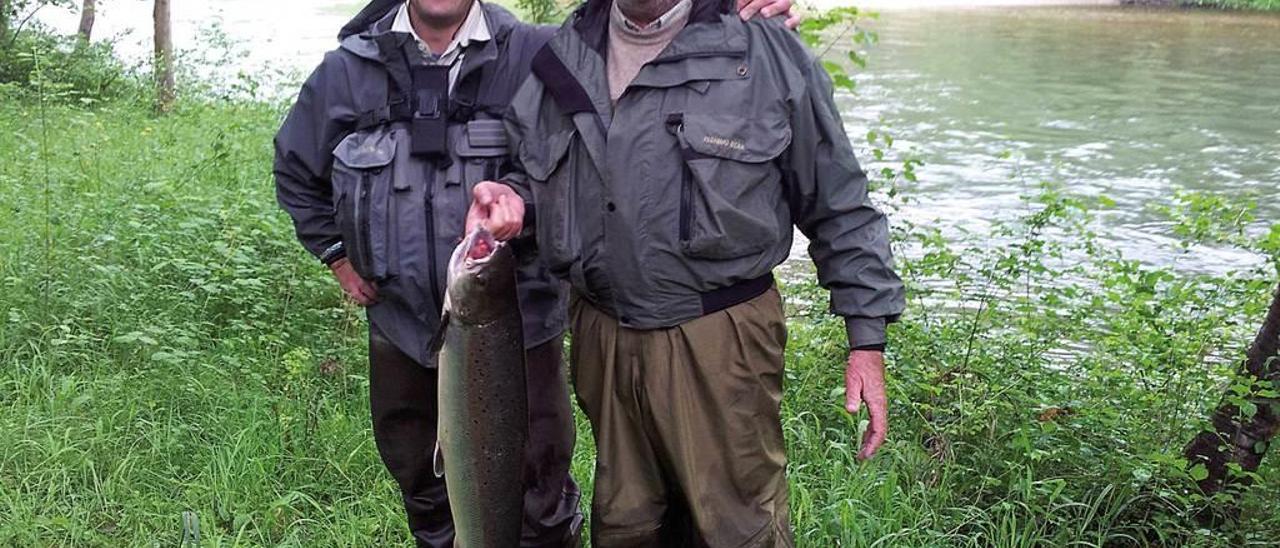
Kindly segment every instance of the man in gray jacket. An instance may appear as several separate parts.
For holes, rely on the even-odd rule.
[[[332,269],[344,292],[366,308],[369,318],[370,402],[376,446],[386,466],[400,486],[412,534],[419,546],[452,546],[453,528],[444,481],[433,473],[437,412],[435,355],[427,349],[438,324],[449,256],[460,236],[472,186],[505,170],[507,147],[500,119],[512,95],[529,73],[531,55],[549,39],[549,29],[522,24],[503,8],[470,0],[375,0],[342,31],[340,47],[329,53],[304,86],[276,137],[275,175],[279,202],[292,218],[303,246]],[[579,491],[569,474],[574,441],[573,419],[561,367],[565,296],[560,284],[533,263],[521,272],[521,297],[531,398],[530,442],[527,452],[524,546],[572,546],[580,524]]]
[[[856,161],[836,107],[829,77],[794,33],[775,20],[739,21],[725,0],[589,0],[532,60],[534,77],[514,97],[507,125],[515,169],[499,182],[477,185],[467,224],[483,223],[500,238],[514,238],[530,228],[544,264],[573,287],[571,364],[577,397],[591,422],[598,450],[592,517],[594,546],[790,546],[784,447],[779,411],[786,334],[781,301],[770,271],[789,256],[793,224],[808,236],[820,283],[831,291],[831,310],[845,318],[850,352],[845,367],[846,409],[853,414],[865,400],[872,420],[858,457],[869,458],[883,442],[887,426],[882,354],[886,327],[904,311],[904,289],[893,269],[886,218],[868,201],[866,176]]]
[[[329,53],[308,80],[276,137],[275,172],[278,200],[292,218],[303,246],[330,267],[345,293],[367,308],[370,326],[370,396],[374,435],[381,458],[401,488],[411,531],[420,546],[452,546],[453,527],[443,479],[433,474],[437,403],[435,357],[427,348],[437,327],[449,255],[462,234],[463,221],[473,185],[509,170],[507,141],[501,118],[517,88],[529,76],[532,57],[549,39],[555,29],[522,24],[503,8],[470,0],[374,0],[340,32],[341,47]],[[530,399],[530,443],[527,449],[524,546],[572,546],[580,525],[579,491],[569,475],[575,433],[560,357],[566,312],[563,285],[533,261],[519,273]],[[787,11],[789,0],[743,1],[745,18],[762,9]]]

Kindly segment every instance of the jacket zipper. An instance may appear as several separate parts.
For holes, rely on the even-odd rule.
[[[686,162],[682,158],[682,182],[679,225],[679,237],[682,242],[686,242],[690,240],[692,205],[692,173]]]
[[[425,190],[425,208],[427,251],[429,259],[429,282],[433,298],[436,305],[442,307],[443,301],[439,285],[439,263],[436,252],[436,248],[432,192],[434,185],[434,174],[427,176],[427,184]]]
[[[354,262],[363,275],[371,275],[368,253],[368,215],[365,209],[368,202],[367,198],[369,174],[366,172],[362,172],[355,192],[353,208],[353,221],[356,241],[352,250]]]
[[[650,64],[663,64],[673,62],[681,61],[693,58],[730,57],[738,57],[742,52],[726,50],[720,51],[698,51],[658,58],[653,59]]]
[[[668,124],[675,124],[674,133],[681,148],[681,156],[680,160],[682,173],[679,218],[679,241],[688,242],[691,235],[692,197],[693,175],[688,163],[689,154],[686,149],[689,146],[685,143],[683,117],[683,113],[677,113],[668,118]]]

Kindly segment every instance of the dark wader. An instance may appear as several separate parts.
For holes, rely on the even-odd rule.
[[[375,327],[370,330],[370,396],[375,440],[383,461],[400,486],[411,530],[418,546],[452,547],[454,532],[444,480],[433,473],[432,461],[437,435],[437,370],[422,367],[389,342]],[[562,338],[558,337],[527,351],[530,427],[525,476],[526,487],[524,528],[521,547],[557,547],[577,544],[569,537],[576,533],[578,490],[568,474],[575,439],[567,385],[562,368]]]

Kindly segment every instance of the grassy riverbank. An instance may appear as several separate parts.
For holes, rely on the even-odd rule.
[[[1280,11],[1280,0],[1120,0],[1119,3],[1126,4],[1154,6],[1173,6],[1192,7],[1213,8],[1233,10]]]
[[[407,546],[396,490],[377,457],[369,427],[363,315],[343,300],[327,273],[296,246],[287,218],[274,207],[270,143],[282,106],[246,100],[188,98],[168,117],[153,116],[142,89],[122,76],[115,91],[89,93],[58,74],[64,65],[48,59],[22,83],[0,85],[0,392],[0,544],[22,546],[180,545],[185,512],[198,517],[203,545]],[[895,221],[901,270],[911,286],[910,311],[892,331],[889,357],[893,429],[882,455],[867,464],[852,459],[862,421],[841,411],[842,326],[823,312],[824,295],[798,267],[785,289],[792,317],[783,419],[791,457],[792,519],[800,546],[1021,546],[1082,544],[1228,546],[1280,543],[1280,470],[1269,460],[1246,495],[1238,524],[1204,530],[1189,517],[1211,503],[1195,495],[1179,451],[1231,383],[1229,373],[1255,328],[1276,276],[1280,229],[1253,220],[1250,205],[1211,195],[1185,195],[1168,211],[1169,225],[1193,254],[1199,242],[1228,242],[1272,259],[1227,275],[1188,275],[1125,260],[1094,242],[1091,217],[1110,206],[1106,198],[1079,198],[1056,186],[1015,180],[1031,189],[1024,208],[971,240],[946,240],[929,228]],[[913,196],[910,172],[876,173],[890,208]],[[589,429],[581,422],[574,473],[589,491],[592,456]],[[896,154],[879,134],[858,146]]]
[[[1280,0],[1192,0],[1189,4],[1236,9],[1273,11],[1280,11]]]
[[[861,7],[876,10],[903,10],[923,8],[1015,7],[1064,6],[1099,6],[1123,4],[1157,6],[1205,7],[1238,10],[1280,11],[1280,0],[865,0],[855,3]],[[826,9],[849,5],[843,0],[813,0],[809,4],[821,9]]]

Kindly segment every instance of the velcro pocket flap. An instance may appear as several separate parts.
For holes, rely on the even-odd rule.
[[[685,145],[698,154],[751,163],[764,163],[776,158],[790,145],[792,134],[788,122],[785,118],[775,116],[761,118],[714,114],[687,114],[683,115],[683,133]]]
[[[499,120],[474,120],[466,123],[465,136],[455,144],[455,150],[460,157],[499,157],[506,156],[508,143],[505,128],[503,122]]]
[[[396,146],[393,132],[376,132],[374,133],[353,133],[342,140],[334,150],[334,157],[343,164],[354,169],[370,169],[383,167],[389,165],[395,157]]]

